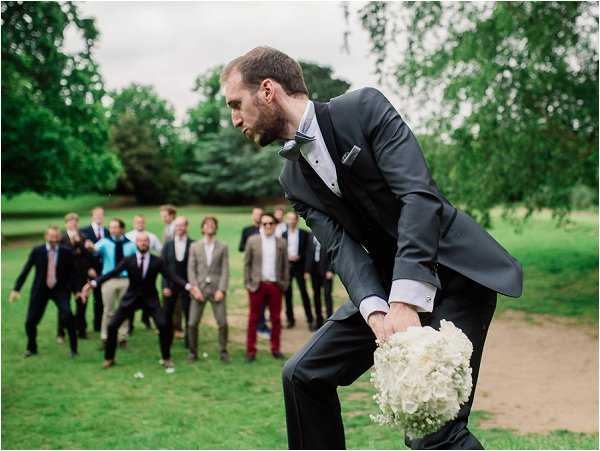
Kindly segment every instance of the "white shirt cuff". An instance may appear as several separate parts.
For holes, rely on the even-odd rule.
[[[426,282],[418,281],[407,279],[397,279],[392,282],[392,285],[389,298],[389,303],[397,302],[401,302],[412,305],[417,307],[417,312],[432,312],[435,297],[437,289],[436,287]]]
[[[186,283],[185,287],[184,287],[186,291],[190,291],[190,290],[192,287],[193,286],[189,283]]]
[[[382,312],[386,314],[389,312],[389,306],[387,302],[383,299],[377,296],[373,295],[365,298],[361,301],[359,308],[361,314],[367,322],[369,315],[375,312]]]
[[[90,285],[94,288],[96,288],[98,284],[97,283],[95,280],[91,280],[90,283]]]

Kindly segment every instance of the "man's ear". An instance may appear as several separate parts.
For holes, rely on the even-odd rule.
[[[275,85],[272,79],[267,78],[262,81],[260,89],[261,90],[261,94],[266,103],[270,103],[273,101],[275,94]]]

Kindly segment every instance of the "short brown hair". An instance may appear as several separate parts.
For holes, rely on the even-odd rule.
[[[118,223],[120,228],[123,229],[125,229],[126,226],[124,221],[122,219],[115,217],[116,218],[112,218],[109,223],[110,225],[110,222],[116,222]]]
[[[160,206],[160,211],[166,211],[172,216],[176,216],[176,207],[171,204],[167,204]]]
[[[70,221],[72,220],[79,221],[79,216],[75,213],[69,213],[65,215],[64,219],[65,223]]]
[[[206,216],[202,219],[201,226],[202,227],[203,227],[207,221],[213,221],[214,224],[216,229],[218,229],[218,221],[216,217],[212,216]]]
[[[298,62],[281,51],[268,47],[257,47],[228,63],[224,68],[221,74],[221,83],[223,83],[230,75],[233,70],[238,70],[242,77],[243,83],[249,88],[255,92],[258,88],[263,80],[269,78],[278,82],[284,89],[288,95],[301,94],[308,95],[308,90],[305,84],[301,67]]]

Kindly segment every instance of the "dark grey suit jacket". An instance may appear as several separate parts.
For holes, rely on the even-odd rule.
[[[330,191],[303,158],[296,161],[286,160],[279,180],[283,189],[295,209],[304,219],[327,252],[333,267],[348,291],[352,303],[344,306],[333,317],[340,319],[355,313],[362,300],[373,294],[387,300],[392,280],[407,279],[427,282],[441,289],[437,271],[439,263],[497,292],[517,298],[522,294],[522,269],[520,264],[478,224],[468,215],[456,209],[440,192],[432,179],[418,143],[409,128],[383,94],[372,88],[364,88],[332,99],[329,103],[315,103],[315,114],[328,150],[335,164],[339,184],[343,197],[339,198]]]

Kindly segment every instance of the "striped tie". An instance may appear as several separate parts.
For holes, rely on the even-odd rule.
[[[56,273],[56,252],[54,248],[55,247],[51,247],[48,252],[48,262],[47,275],[46,279],[47,287],[50,289],[54,288],[57,282]]]

